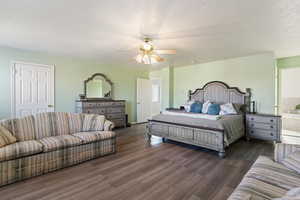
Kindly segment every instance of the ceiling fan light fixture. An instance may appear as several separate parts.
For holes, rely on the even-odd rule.
[[[150,54],[138,54],[135,59],[138,63],[145,64],[154,64],[160,62],[162,62],[164,59],[156,55]]]

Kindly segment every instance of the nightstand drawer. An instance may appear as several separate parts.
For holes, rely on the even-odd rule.
[[[275,130],[275,131],[277,130],[277,126],[276,124],[272,124],[271,122],[271,124],[263,123],[251,122],[251,121],[247,123],[247,128],[250,129],[258,129],[271,130]]]
[[[267,116],[263,116],[251,115],[247,115],[247,120],[248,122],[252,122],[267,123],[276,124],[278,123],[278,119],[277,117]]]
[[[248,129],[248,133],[251,138],[263,139],[268,140],[272,140],[272,141],[277,139],[278,135],[277,137],[277,132],[275,131],[270,131],[258,129],[250,129],[249,131]]]

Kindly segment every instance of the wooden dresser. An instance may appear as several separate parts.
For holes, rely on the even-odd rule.
[[[281,116],[272,115],[264,114],[246,114],[246,123],[247,137],[248,139],[253,138],[271,141],[280,142],[281,140]]]
[[[87,113],[94,114],[105,115],[106,119],[110,120],[110,121],[114,122],[116,128],[117,127],[126,127],[125,103],[125,100],[106,100],[108,99],[102,100],[97,100],[83,99],[81,100],[77,100],[76,103],[76,112],[79,113]]]

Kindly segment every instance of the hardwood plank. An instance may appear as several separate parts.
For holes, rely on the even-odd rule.
[[[217,200],[226,199],[234,189],[259,155],[273,156],[273,144],[254,140],[250,142],[242,140],[237,142],[227,149],[227,157],[223,159],[218,158],[216,152],[197,147],[168,140],[166,143],[162,143],[160,138],[153,137],[150,144],[145,141],[144,137],[145,125],[136,125],[129,128],[117,130],[117,153],[112,155],[96,159],[74,166],[53,172],[42,176],[36,177],[17,183],[6,186],[0,188],[0,194],[1,200],[15,199],[18,200],[50,200],[67,199],[75,200],[79,199],[116,200],[210,200],[212,199]]]

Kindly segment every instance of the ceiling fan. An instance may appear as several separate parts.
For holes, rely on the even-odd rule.
[[[145,37],[144,40],[143,44],[140,46],[139,53],[135,58],[135,59],[138,63],[147,64],[152,64],[165,61],[163,60],[165,59],[161,57],[157,54],[161,54],[170,55],[176,54],[176,50],[156,50],[152,42],[152,40],[153,39]]]

